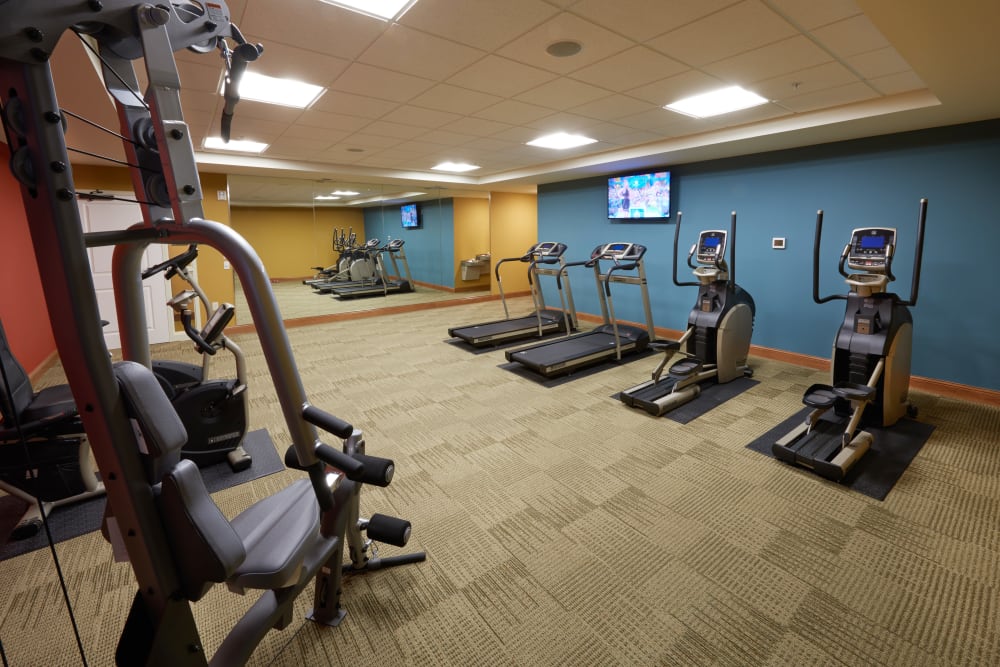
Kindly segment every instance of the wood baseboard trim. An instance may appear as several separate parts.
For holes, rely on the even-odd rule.
[[[38,383],[40,379],[48,370],[59,362],[58,350],[53,350],[49,355],[38,364],[28,375],[32,384]]]

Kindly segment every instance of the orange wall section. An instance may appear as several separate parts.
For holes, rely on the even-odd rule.
[[[337,253],[333,250],[332,237],[335,229],[353,230],[363,236],[364,226],[363,211],[333,207],[240,207],[232,207],[232,227],[251,244],[260,256],[271,279],[299,279],[313,275],[315,266],[328,267],[336,261]]]
[[[11,348],[21,364],[30,373],[55,352],[56,346],[49,319],[27,220],[22,205],[20,185],[6,167],[10,154],[6,144],[0,143],[0,201],[2,237],[0,244],[0,298],[0,316]]]
[[[469,259],[474,259],[477,255],[490,252],[490,205],[488,199],[466,198],[454,198],[453,203],[454,284],[457,291],[472,289],[485,289],[491,285],[492,263],[482,273],[478,280],[466,281],[461,278],[461,261]]]
[[[490,198],[490,244],[493,266],[501,258],[522,256],[529,247],[538,242],[537,196],[533,194],[525,194],[492,192]],[[505,293],[524,292],[529,290],[526,272],[509,267],[505,263],[502,275]],[[491,286],[491,293],[499,295],[499,289],[495,282]]]

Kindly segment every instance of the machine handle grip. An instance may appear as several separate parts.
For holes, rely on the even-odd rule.
[[[221,127],[221,137],[227,144],[231,137],[231,126],[235,107],[240,99],[238,91],[240,82],[249,62],[256,60],[261,55],[262,47],[245,42],[240,44],[232,50],[229,70],[226,77],[226,83],[224,91],[225,106],[222,112]]]
[[[303,409],[302,416],[308,422],[342,439],[346,439],[353,434],[354,428],[351,424],[312,405],[306,404]]]
[[[186,251],[174,257],[168,259],[149,268],[142,272],[141,278],[146,279],[153,275],[165,270],[170,270],[175,273],[177,269],[183,269],[197,258],[198,252],[196,244],[191,244]],[[172,277],[171,273],[168,277]]]
[[[327,445],[323,444],[318,444],[315,449],[315,454],[319,460],[343,472],[347,478],[353,481],[363,481],[365,474],[364,464],[360,461],[345,453]]]
[[[195,344],[198,352],[212,356],[216,354],[217,350],[214,346],[202,337],[201,333],[195,330],[193,326],[193,311],[185,307],[181,313],[181,319],[184,330],[186,334]]]
[[[819,297],[819,261],[821,240],[823,221],[823,209],[817,210],[817,216],[814,237],[813,266],[813,299],[815,303],[820,304],[828,302],[837,299],[846,299],[846,295],[835,294],[824,297]],[[846,276],[843,270],[843,266],[848,254],[849,248],[849,244],[842,255],[839,268],[841,273]]]

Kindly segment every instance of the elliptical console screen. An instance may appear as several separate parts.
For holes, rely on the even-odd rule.
[[[852,235],[851,252],[852,257],[864,258],[883,257],[887,254],[889,245],[894,244],[895,230],[884,228],[855,229]]]
[[[714,264],[717,259],[721,257],[725,250],[726,236],[726,232],[718,230],[712,231],[702,231],[699,236],[697,250],[697,257],[698,261],[703,263]]]

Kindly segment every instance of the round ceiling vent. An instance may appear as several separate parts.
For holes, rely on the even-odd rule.
[[[546,48],[546,52],[552,56],[561,58],[574,56],[582,50],[582,46],[579,42],[571,40],[563,40],[552,43]]]

